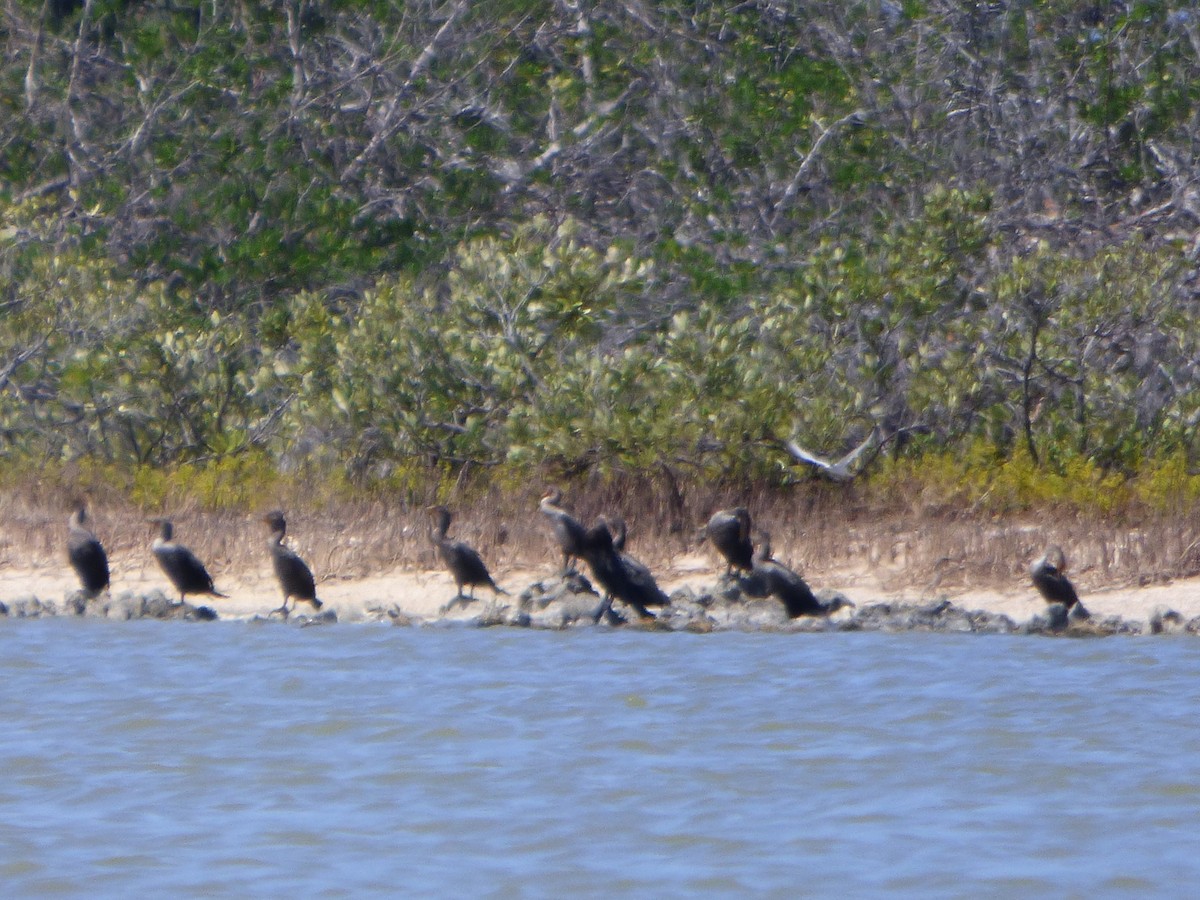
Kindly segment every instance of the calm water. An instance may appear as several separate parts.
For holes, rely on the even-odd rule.
[[[405,894],[520,896],[838,895],[1001,896],[1189,896],[1200,874],[1200,644],[1194,637],[1082,640],[934,635],[716,635],[337,627],[300,629],[278,626],[56,620],[0,623],[0,882],[5,896],[245,896]]]

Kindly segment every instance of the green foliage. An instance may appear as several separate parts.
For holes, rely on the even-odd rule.
[[[384,279],[351,310],[333,310],[321,296],[297,294],[290,312],[290,342],[258,372],[256,390],[266,393],[286,389],[297,398],[289,416],[290,433],[297,436],[312,428],[327,430],[357,472],[383,461],[385,472],[397,461],[415,457],[429,464],[493,464],[509,454],[509,422],[533,415],[545,390],[558,390],[563,354],[582,344],[593,345],[603,333],[602,324],[622,305],[622,296],[639,290],[650,268],[614,249],[605,254],[577,242],[570,222],[555,227],[537,220],[508,239],[484,237],[460,244],[443,285],[426,288],[407,278]]]
[[[1185,454],[1179,450],[1173,453],[1152,457],[1142,468],[1133,481],[1132,490],[1137,500],[1153,512],[1171,516],[1185,515],[1194,509],[1200,498],[1200,475],[1193,471]]]
[[[1047,505],[1108,511],[1130,504],[1167,512],[1193,496],[1200,413],[1200,311],[1191,273],[1189,176],[1200,87],[1191,12],[1148,2],[1131,6],[825,3],[771,5],[498,3],[482,6],[324,2],[259,8],[219,1],[196,7],[100,2],[50,15],[40,44],[42,4],[9,4],[0,72],[0,413],[0,448],[9,458],[125,478],[140,504],[174,503],[173,486],[217,509],[251,502],[279,479],[319,477],[332,491],[378,489],[411,496],[445,492],[465,472],[514,486],[534,471],[605,476],[679,469],[697,478],[777,484],[808,476],[779,449],[784,438],[837,458],[877,426],[894,439],[879,478],[1003,512]]]
[[[1001,456],[986,442],[974,442],[962,455],[935,451],[885,465],[872,481],[884,494],[893,493],[904,502],[912,503],[915,497],[926,508],[982,511],[1005,515],[1040,510],[1051,510],[1107,516],[1130,510],[1138,493],[1136,485],[1120,473],[1106,472],[1089,459],[1069,453],[1054,466],[1038,465],[1020,445],[1011,456]]]
[[[296,484],[280,475],[272,459],[261,452],[227,457],[202,464],[185,464],[168,467],[140,466],[135,469],[127,493],[131,502],[148,510],[179,508],[190,503],[196,503],[209,510],[240,510],[260,508],[270,502],[270,498],[296,489]],[[306,499],[312,507],[320,504],[324,490],[305,490]]]

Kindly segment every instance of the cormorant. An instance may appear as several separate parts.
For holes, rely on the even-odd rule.
[[[643,618],[652,617],[647,608],[651,606],[663,607],[669,604],[669,598],[659,587],[648,568],[630,556],[616,549],[613,536],[607,521],[601,516],[592,528],[586,530],[582,556],[590,565],[595,579],[604,589],[609,598],[619,599],[630,606]]]
[[[86,526],[87,515],[85,502],[79,499],[69,519],[69,531],[67,541],[67,550],[68,558],[80,581],[83,590],[89,598],[94,598],[110,586],[110,573],[106,554],[100,542]]]
[[[747,508],[739,506],[731,509],[721,510],[713,514],[704,528],[704,535],[727,561],[726,575],[731,574],[736,568],[749,573],[752,569],[754,552],[751,537],[751,518]]]
[[[180,602],[183,603],[187,594],[204,594],[215,597],[224,598],[228,596],[215,589],[212,579],[202,563],[190,549],[173,541],[173,523],[168,519],[159,519],[161,530],[160,536],[153,541],[152,550],[161,567],[180,594]]]
[[[298,554],[283,544],[286,533],[286,520],[282,510],[275,510],[263,516],[262,521],[271,530],[267,545],[272,557],[273,567],[284,596],[283,605],[276,611],[281,611],[286,619],[289,614],[288,601],[293,600],[293,607],[300,602],[310,603],[315,611],[321,609],[323,602],[316,597],[315,582],[310,569]]]
[[[495,594],[508,594],[503,589],[496,585],[477,551],[464,542],[447,539],[447,533],[452,517],[450,511],[444,506],[431,506],[427,510],[431,517],[429,538],[438,549],[440,554],[456,583],[458,593],[452,602],[464,599],[463,586],[471,587],[471,593],[464,598],[469,601],[474,600],[472,587],[479,585],[489,587]]]
[[[562,491],[557,489],[551,489],[540,499],[539,510],[550,519],[555,537],[563,556],[563,572],[571,571],[569,565],[572,559],[582,557],[587,539],[588,529],[580,522],[559,506],[562,499]]]
[[[1051,545],[1041,558],[1031,565],[1029,572],[1034,585],[1048,604],[1060,603],[1069,611],[1079,603],[1079,598],[1073,585],[1066,576],[1067,563],[1063,551],[1056,545]]]
[[[824,605],[818,600],[802,577],[787,567],[773,559],[769,533],[760,532],[760,543],[753,562],[752,577],[761,580],[767,596],[774,596],[782,602],[790,619],[808,615],[826,615],[835,609]]]

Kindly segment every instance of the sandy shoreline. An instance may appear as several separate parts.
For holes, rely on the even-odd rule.
[[[444,571],[398,568],[374,576],[354,578],[328,578],[318,583],[318,595],[343,623],[378,618],[381,611],[392,610],[419,620],[438,619],[441,608],[454,595],[454,583]],[[976,610],[1007,616],[1019,624],[1046,613],[1046,605],[1028,583],[1001,587],[935,590],[889,587],[867,571],[852,571],[808,578],[814,589],[831,588],[844,594],[860,607],[878,603],[921,603],[944,599],[965,610]],[[1130,586],[1091,590],[1080,585],[1081,600],[1093,615],[1102,618],[1117,616],[1131,622],[1147,623],[1155,613],[1173,610],[1186,620],[1200,617],[1200,577],[1141,587]],[[189,602],[211,606],[222,619],[247,619],[268,615],[282,600],[270,569],[236,576],[214,572],[216,585],[228,598],[189,597]],[[65,563],[0,569],[0,602],[29,597],[59,603],[79,585]],[[655,573],[667,593],[686,587],[698,590],[716,584],[719,572],[707,557],[696,555],[678,559],[673,566]],[[112,595],[127,591],[143,594],[159,590],[174,596],[164,575],[154,566],[125,567],[114,561]],[[553,568],[497,570],[497,581],[510,592],[512,602],[532,583],[556,577]],[[466,618],[472,612],[456,609],[448,618]],[[477,593],[485,602],[492,594],[485,590]]]

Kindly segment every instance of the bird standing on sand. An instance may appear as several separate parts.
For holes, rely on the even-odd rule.
[[[1076,590],[1066,575],[1067,565],[1065,556],[1061,548],[1056,545],[1051,545],[1039,560],[1032,564],[1029,571],[1033,584],[1048,604],[1060,603],[1069,611],[1077,605],[1082,609]]]
[[[202,563],[189,548],[173,541],[173,525],[170,519],[151,520],[160,524],[161,529],[160,536],[153,541],[152,550],[160,566],[180,594],[180,603],[185,602],[186,594],[201,594],[221,598],[228,596],[216,590],[211,577]]]
[[[720,510],[713,514],[704,528],[702,538],[707,538],[727,562],[726,575],[730,575],[736,568],[749,573],[752,569],[754,552],[751,537],[751,518],[747,508],[739,506],[731,509]]]
[[[98,539],[86,526],[87,515],[85,501],[78,500],[68,522],[67,552],[69,561],[80,580],[81,586],[90,599],[95,597],[110,586],[110,572],[106,553]]]
[[[551,489],[540,499],[539,510],[550,519],[555,537],[563,556],[563,573],[570,571],[570,561],[582,557],[587,541],[588,529],[559,505],[562,499],[562,490]]]
[[[496,585],[477,551],[464,542],[451,540],[446,536],[452,517],[448,508],[439,505],[428,507],[427,511],[431,518],[429,532],[430,541],[435,545],[456,583],[457,594],[444,610],[461,600],[474,601],[473,588],[477,585],[489,587],[495,594],[508,594],[503,589]],[[464,585],[471,588],[471,593],[464,597],[463,590]]]
[[[285,516],[281,510],[274,510],[263,517],[261,521],[268,526],[270,533],[267,544],[272,559],[274,571],[279,582],[284,596],[283,605],[278,609],[286,619],[289,614],[288,601],[293,601],[293,608],[300,602],[309,603],[315,611],[320,610],[323,604],[316,596],[315,583],[311,570],[298,554],[283,544],[287,528]]]
[[[614,537],[607,521],[601,516],[592,528],[586,530],[582,555],[591,568],[595,579],[604,588],[610,603],[613,598],[621,600],[635,610],[641,618],[654,618],[648,611],[649,606],[666,607],[670,600],[657,584],[650,571],[646,566],[627,554],[619,551],[614,545]]]

